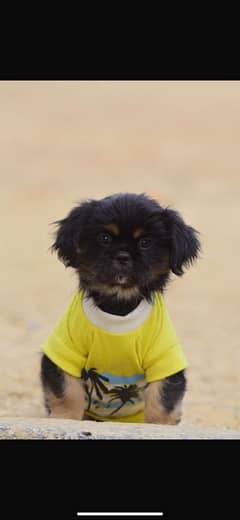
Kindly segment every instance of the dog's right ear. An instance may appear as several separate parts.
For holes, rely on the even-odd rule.
[[[58,225],[55,242],[51,246],[51,251],[56,251],[59,258],[64,264],[67,267],[77,267],[78,251],[78,241],[82,231],[89,224],[93,210],[97,204],[97,201],[93,200],[85,202],[71,210],[67,217],[53,223]]]

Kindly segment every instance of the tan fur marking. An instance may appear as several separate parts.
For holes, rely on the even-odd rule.
[[[166,255],[161,258],[160,263],[156,268],[151,271],[150,275],[150,279],[154,280],[155,279],[160,275],[162,274],[166,274],[169,270],[169,257],[170,256]]]
[[[136,239],[141,238],[139,237],[145,234],[145,230],[142,228],[136,228],[138,229],[134,230],[133,235],[134,238]]]
[[[64,396],[61,398],[57,398],[48,388],[46,391],[46,397],[49,404],[51,410],[50,417],[54,418],[77,419],[82,419],[86,406],[86,400],[85,393],[82,382],[78,379],[65,373],[65,385]]]
[[[173,410],[168,414],[161,404],[161,400],[160,398],[162,382],[161,381],[157,381],[149,384],[149,385],[145,391],[145,411],[144,411],[146,423],[174,425],[179,423],[181,416],[182,412],[181,407],[181,402],[178,402]]]
[[[105,225],[104,228],[111,232],[115,235],[118,236],[120,232],[118,225],[117,225],[113,223],[107,225]]]
[[[101,290],[107,295],[116,295],[116,298],[120,300],[130,300],[131,298],[138,297],[140,293],[138,287],[134,286],[135,287],[125,288],[117,285],[115,286],[108,286],[102,283],[97,283],[94,285],[94,289]]]

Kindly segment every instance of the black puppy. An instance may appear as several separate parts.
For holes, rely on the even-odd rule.
[[[113,195],[100,200],[89,200],[74,208],[66,218],[57,222],[58,228],[53,248],[66,266],[74,268],[79,276],[79,289],[53,332],[44,345],[41,369],[41,376],[46,408],[50,416],[82,419],[109,420],[174,424],[180,422],[182,401],[186,388],[185,368],[187,364],[164,303],[162,295],[172,272],[179,276],[184,274],[183,268],[189,266],[197,257],[201,247],[196,232],[192,227],[186,225],[180,215],[172,209],[164,209],[155,201],[143,194],[126,194]]]

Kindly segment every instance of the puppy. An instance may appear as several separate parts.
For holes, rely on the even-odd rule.
[[[71,211],[66,218],[57,222],[58,226],[55,241],[52,247],[66,266],[74,268],[79,276],[79,288],[52,333],[44,344],[41,365],[41,379],[47,413],[52,417],[137,422],[176,424],[181,420],[183,398],[186,388],[186,374],[187,362],[164,303],[163,294],[172,273],[180,277],[198,256],[200,248],[197,231],[185,224],[180,215],[173,209],[163,208],[155,201],[143,194],[120,193],[98,200],[85,201]]]

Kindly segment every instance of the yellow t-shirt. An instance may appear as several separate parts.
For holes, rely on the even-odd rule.
[[[96,307],[91,299],[85,297],[84,290],[74,295],[70,304],[43,346],[44,353],[59,367],[70,375],[83,379],[86,390],[86,415],[101,420],[106,420],[132,422],[143,422],[144,418],[143,392],[147,383],[165,378],[185,368],[187,363],[165,306],[161,293],[154,293],[154,302],[150,304],[144,300],[139,304],[137,308],[126,316],[118,316],[109,314]]]

